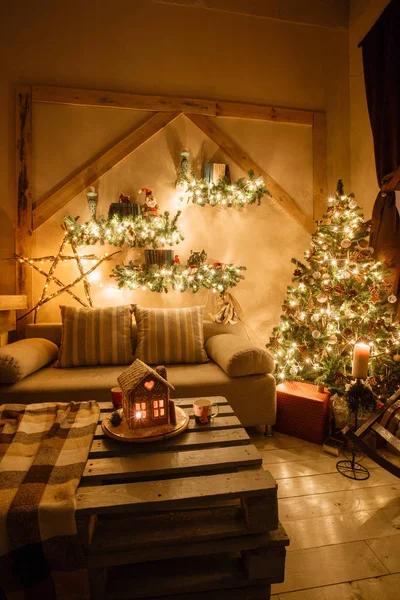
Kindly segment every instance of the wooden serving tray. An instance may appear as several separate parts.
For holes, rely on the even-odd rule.
[[[123,415],[123,408],[117,410],[123,419],[120,425],[114,427],[111,423],[111,414],[106,416],[102,422],[102,428],[104,433],[109,437],[118,441],[136,443],[152,442],[165,439],[176,436],[185,431],[189,424],[189,416],[180,406],[175,406],[176,418],[176,424],[164,424],[159,426],[132,430],[129,429]]]

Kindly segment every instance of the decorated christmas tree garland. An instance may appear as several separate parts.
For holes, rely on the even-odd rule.
[[[182,202],[191,203],[201,206],[215,206],[222,205],[228,207],[242,207],[256,203],[260,205],[262,197],[266,194],[271,196],[264,183],[262,177],[256,177],[253,171],[248,171],[248,179],[242,177],[232,184],[226,176],[215,182],[209,182],[205,179],[197,179],[193,174],[189,177],[185,172],[181,172],[179,177],[178,184],[183,190],[179,198]]]
[[[243,266],[236,267],[232,265],[214,265],[203,264],[195,268],[176,264],[170,266],[160,267],[154,264],[148,267],[135,265],[131,260],[127,265],[114,267],[111,277],[115,278],[119,288],[127,288],[133,290],[140,288],[156,292],[163,292],[167,293],[169,289],[182,292],[190,290],[194,293],[198,292],[200,288],[211,290],[215,293],[224,294],[228,289],[236,286],[245,277],[240,273],[247,268]]]
[[[306,380],[325,383],[332,392],[344,393],[351,374],[351,365],[354,343],[363,341],[372,345],[368,381],[375,393],[385,397],[394,392],[400,380],[400,325],[393,322],[393,307],[397,300],[392,290],[392,285],[382,264],[371,257],[375,250],[368,245],[370,222],[364,222],[363,215],[352,194],[345,195],[340,181],[336,195],[328,200],[328,209],[312,238],[310,250],[305,253],[306,264],[294,259],[293,283],[288,289],[279,326],[275,327],[268,346],[275,357],[278,378]]]
[[[155,249],[167,245],[172,246],[180,243],[184,238],[179,229],[178,222],[181,211],[177,212],[172,219],[167,211],[158,217],[128,216],[122,217],[116,213],[110,217],[104,216],[80,224],[72,217],[68,216],[64,218],[68,239],[77,246],[84,245],[106,244],[118,247],[124,246],[135,247],[151,246]]]

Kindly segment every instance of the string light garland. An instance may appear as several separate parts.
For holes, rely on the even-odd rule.
[[[158,217],[130,216],[121,216],[115,213],[112,217],[104,216],[79,224],[77,219],[70,216],[64,217],[67,239],[77,246],[84,245],[105,244],[120,247],[125,245],[129,247],[138,247],[151,246],[155,249],[168,245],[172,246],[180,243],[185,238],[179,229],[178,220],[182,211],[178,211],[172,219],[167,211]]]
[[[37,312],[43,305],[57,297],[63,293],[67,293],[83,306],[88,308],[93,306],[90,284],[87,277],[96,270],[104,261],[108,261],[115,255],[121,252],[119,251],[99,257],[93,254],[81,256],[78,253],[75,244],[65,236],[56,255],[52,255],[36,258],[29,258],[16,254],[13,255],[14,259],[31,267],[46,278],[43,290],[39,299],[33,307],[26,313],[19,318],[19,320],[34,312],[34,321],[36,324]],[[78,266],[79,276],[70,283],[64,284],[54,273],[60,261],[68,261],[73,259]],[[83,280],[86,302],[81,299],[71,290]],[[37,266],[36,262],[42,263],[47,262],[52,262],[48,272]],[[73,255],[67,255],[63,254],[66,244],[70,244],[72,249]],[[54,292],[49,294],[48,288],[52,282],[60,288]],[[82,261],[93,261],[96,263],[86,270],[85,269]]]
[[[279,326],[274,328],[268,347],[274,356],[279,379],[308,380],[314,382],[322,382],[333,392],[344,394],[351,371],[351,363],[354,345],[358,341],[365,341],[371,344],[370,375],[368,381],[377,396],[385,397],[393,393],[400,380],[400,362],[397,358],[400,351],[400,325],[393,322],[393,307],[397,300],[387,271],[384,266],[373,258],[374,249],[369,246],[370,221],[365,222],[353,194],[345,195],[340,180],[337,192],[328,202],[328,208],[311,240],[310,248],[305,254],[305,263],[293,258],[294,270],[292,284],[288,287]]]
[[[182,172],[179,179],[179,185],[183,190],[179,198],[181,202],[192,203],[201,206],[215,206],[222,205],[228,207],[242,207],[256,203],[260,205],[262,197],[266,194],[271,196],[263,181],[262,177],[256,177],[253,170],[248,172],[248,179],[243,178],[238,179],[235,183],[231,183],[227,177],[222,178],[215,182],[207,182],[206,179],[197,179],[193,174],[189,177],[187,174]]]
[[[214,293],[224,294],[228,289],[236,286],[244,277],[241,272],[247,269],[243,266],[236,267],[232,265],[216,266],[204,264],[194,269],[188,266],[176,265],[161,267],[154,265],[148,267],[135,265],[131,260],[127,265],[114,267],[111,277],[115,278],[120,289],[126,287],[132,290],[140,289],[167,293],[169,289],[180,292],[191,291],[195,293],[204,288],[210,290]]]

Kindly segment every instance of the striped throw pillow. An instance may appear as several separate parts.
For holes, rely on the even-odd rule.
[[[132,330],[132,311],[130,306],[121,306],[89,309],[67,306],[60,306],[62,321],[62,338],[57,367],[64,367],[107,365],[116,365],[129,364],[133,361],[132,342],[131,338]]]
[[[138,335],[135,357],[146,363],[154,365],[163,364],[198,363],[202,363],[208,360],[204,347],[203,326],[203,306],[174,309],[152,309],[140,308],[136,306],[134,310],[137,325]]]

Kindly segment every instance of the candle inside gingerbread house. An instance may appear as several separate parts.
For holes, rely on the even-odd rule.
[[[370,345],[365,343],[359,343],[355,344],[354,349],[353,355],[352,372],[352,376],[357,378],[364,379],[368,378],[368,362],[370,354]]]
[[[123,411],[128,428],[132,430],[142,428],[154,427],[171,423],[176,424],[175,405],[169,397],[169,391],[175,389],[167,380],[167,372],[165,366],[159,366],[153,369],[137,358],[132,365],[117,378],[123,394]]]

